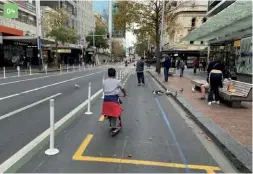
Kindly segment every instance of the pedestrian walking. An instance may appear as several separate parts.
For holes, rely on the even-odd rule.
[[[165,58],[164,65],[164,80],[165,78],[164,82],[168,82],[169,70],[171,67],[171,59],[169,55],[168,54]]]
[[[223,86],[223,80],[224,66],[220,59],[219,61],[214,61],[209,63],[207,71],[208,72],[208,76],[207,80],[209,84],[210,87],[208,97],[208,105],[211,105],[213,101],[218,104],[220,103],[219,88],[222,88]],[[215,100],[213,100],[213,95],[215,95]]]
[[[198,67],[199,69],[199,60],[200,62],[199,57],[195,59],[193,63],[194,65],[194,72],[193,70],[195,76],[197,69]]]
[[[202,63],[202,69],[204,73],[206,71],[206,67],[207,63],[205,59],[204,59]]]
[[[137,62],[136,66],[136,70],[138,82],[138,86],[141,86],[141,82],[144,86],[145,85],[144,74],[144,57],[140,57],[142,58]]]
[[[179,64],[180,72],[180,77],[182,77],[184,73],[185,65],[186,65],[183,59],[181,59]]]

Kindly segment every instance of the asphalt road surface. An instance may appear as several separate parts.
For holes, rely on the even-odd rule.
[[[25,75],[25,76],[0,79],[0,155],[0,164],[2,163],[35,138],[49,127],[49,100],[54,97],[55,100],[55,121],[57,121],[68,113],[81,103],[87,99],[89,82],[91,82],[91,95],[92,95],[102,88],[102,78],[107,75],[106,67],[99,67],[79,72],[72,72],[60,74],[58,72],[45,74]],[[79,87],[75,87],[76,83]]]
[[[210,173],[235,172],[234,168],[226,159],[219,150],[191,120],[187,118],[185,113],[179,108],[173,100],[164,95],[160,96],[153,95],[152,91],[160,89],[150,76],[146,75],[146,86],[137,87],[137,80],[135,75],[130,75],[125,85],[128,96],[124,98],[122,106],[124,110],[122,117],[123,128],[119,134],[114,137],[110,137],[109,125],[108,121],[101,116],[102,98],[95,99],[91,109],[94,115],[85,115],[83,112],[60,133],[56,137],[56,146],[61,152],[54,156],[47,156],[44,152],[50,145],[45,145],[41,151],[33,156],[27,163],[17,171],[21,173],[84,173],[88,172],[103,173],[112,173],[116,172],[123,173],[180,173]],[[63,95],[57,97],[57,107],[61,105],[68,106],[72,98],[78,97],[79,92],[71,92],[63,87],[62,91],[52,91],[49,96],[59,92],[66,94],[67,91],[71,94],[63,99]],[[21,122],[26,126],[28,130],[32,128],[34,124],[39,127],[43,127],[41,122],[48,122],[48,118],[44,118],[42,113],[38,107],[40,115],[33,122],[27,121]],[[24,113],[19,117],[28,120],[37,116],[32,114],[28,116]],[[100,79],[99,75],[93,75],[91,79]],[[60,117],[60,111],[58,111],[57,119]],[[47,103],[42,107],[47,107]],[[63,110],[65,108],[59,107]]]

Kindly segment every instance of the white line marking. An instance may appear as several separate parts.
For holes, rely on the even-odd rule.
[[[103,72],[104,71],[100,71],[98,72],[97,72],[89,74],[82,76],[77,77],[63,81],[55,83],[49,85],[43,86],[29,90],[14,94],[0,98],[0,101],[5,99],[10,98],[21,95],[22,94],[24,94],[35,91],[46,88],[53,86],[54,86],[64,83],[78,79],[89,76]]]
[[[59,73],[51,75],[39,77],[26,79],[22,80],[15,81],[3,83],[0,83],[0,86],[11,84],[13,84],[26,81],[30,81],[40,79],[51,77],[58,76],[60,76],[64,74],[71,74],[76,72],[68,72],[70,73],[65,73],[59,74]],[[90,71],[88,69],[86,70],[82,70],[85,71]],[[23,75],[22,77],[24,77]]]
[[[63,93],[58,93],[56,94],[51,96],[36,102],[21,108],[14,111],[8,113],[1,116],[0,115],[0,120],[2,120],[13,115],[23,111],[39,104],[51,99],[52,98],[54,98],[62,94]]]
[[[49,128],[46,130],[25,146],[0,165],[0,173],[4,173],[7,170],[17,162],[29,152],[33,149],[45,139],[48,137],[50,132],[50,128]],[[88,100],[86,100],[73,110],[66,115],[60,120],[55,124],[55,130],[56,130],[66,122],[81,109],[87,105],[88,104]],[[102,93],[103,90],[101,89],[95,93],[91,98],[91,100],[92,100]]]

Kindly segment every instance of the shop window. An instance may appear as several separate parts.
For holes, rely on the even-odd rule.
[[[194,41],[190,41],[190,44],[194,44]]]
[[[205,23],[207,19],[205,18],[203,18],[202,21],[202,23]]]
[[[192,18],[191,25],[193,27],[195,27],[196,23],[196,18]]]

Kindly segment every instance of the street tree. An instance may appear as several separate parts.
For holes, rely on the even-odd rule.
[[[98,35],[100,36],[96,36],[94,37],[95,43],[95,47],[98,48],[107,49],[109,47],[108,42],[108,40],[106,36],[107,35],[107,31],[106,26],[100,25],[96,23],[96,25],[94,35]],[[90,46],[93,46],[93,32],[91,32],[93,31],[89,32],[89,36],[86,37],[86,41],[88,41]]]
[[[156,48],[156,73],[160,73],[161,69],[160,38],[161,31],[162,9],[162,0],[150,0],[148,1],[122,1],[118,2],[118,12],[115,14],[114,19],[115,26],[119,29],[123,29],[125,28],[129,30],[133,30],[137,37],[140,35],[143,37],[146,36],[150,36],[152,41],[154,40]],[[189,1],[185,1],[165,0],[165,6],[164,31],[167,31],[169,33],[173,33],[176,29],[175,20],[172,20],[176,13],[178,8],[190,3]]]
[[[70,15],[65,7],[59,8],[61,7],[57,7],[54,11],[53,9],[43,15],[43,22],[45,26],[46,30],[46,37],[48,37],[54,39],[55,43],[55,47],[56,51],[57,49],[58,44],[62,44],[71,43],[78,41],[80,38],[77,34],[75,30],[67,26],[67,24],[70,18]],[[55,61],[57,65],[58,63],[58,56],[56,52],[56,59]]]
[[[115,56],[113,57],[120,58],[121,61],[125,56],[126,52],[122,43],[119,41],[115,39],[113,39],[112,42],[112,54]]]

